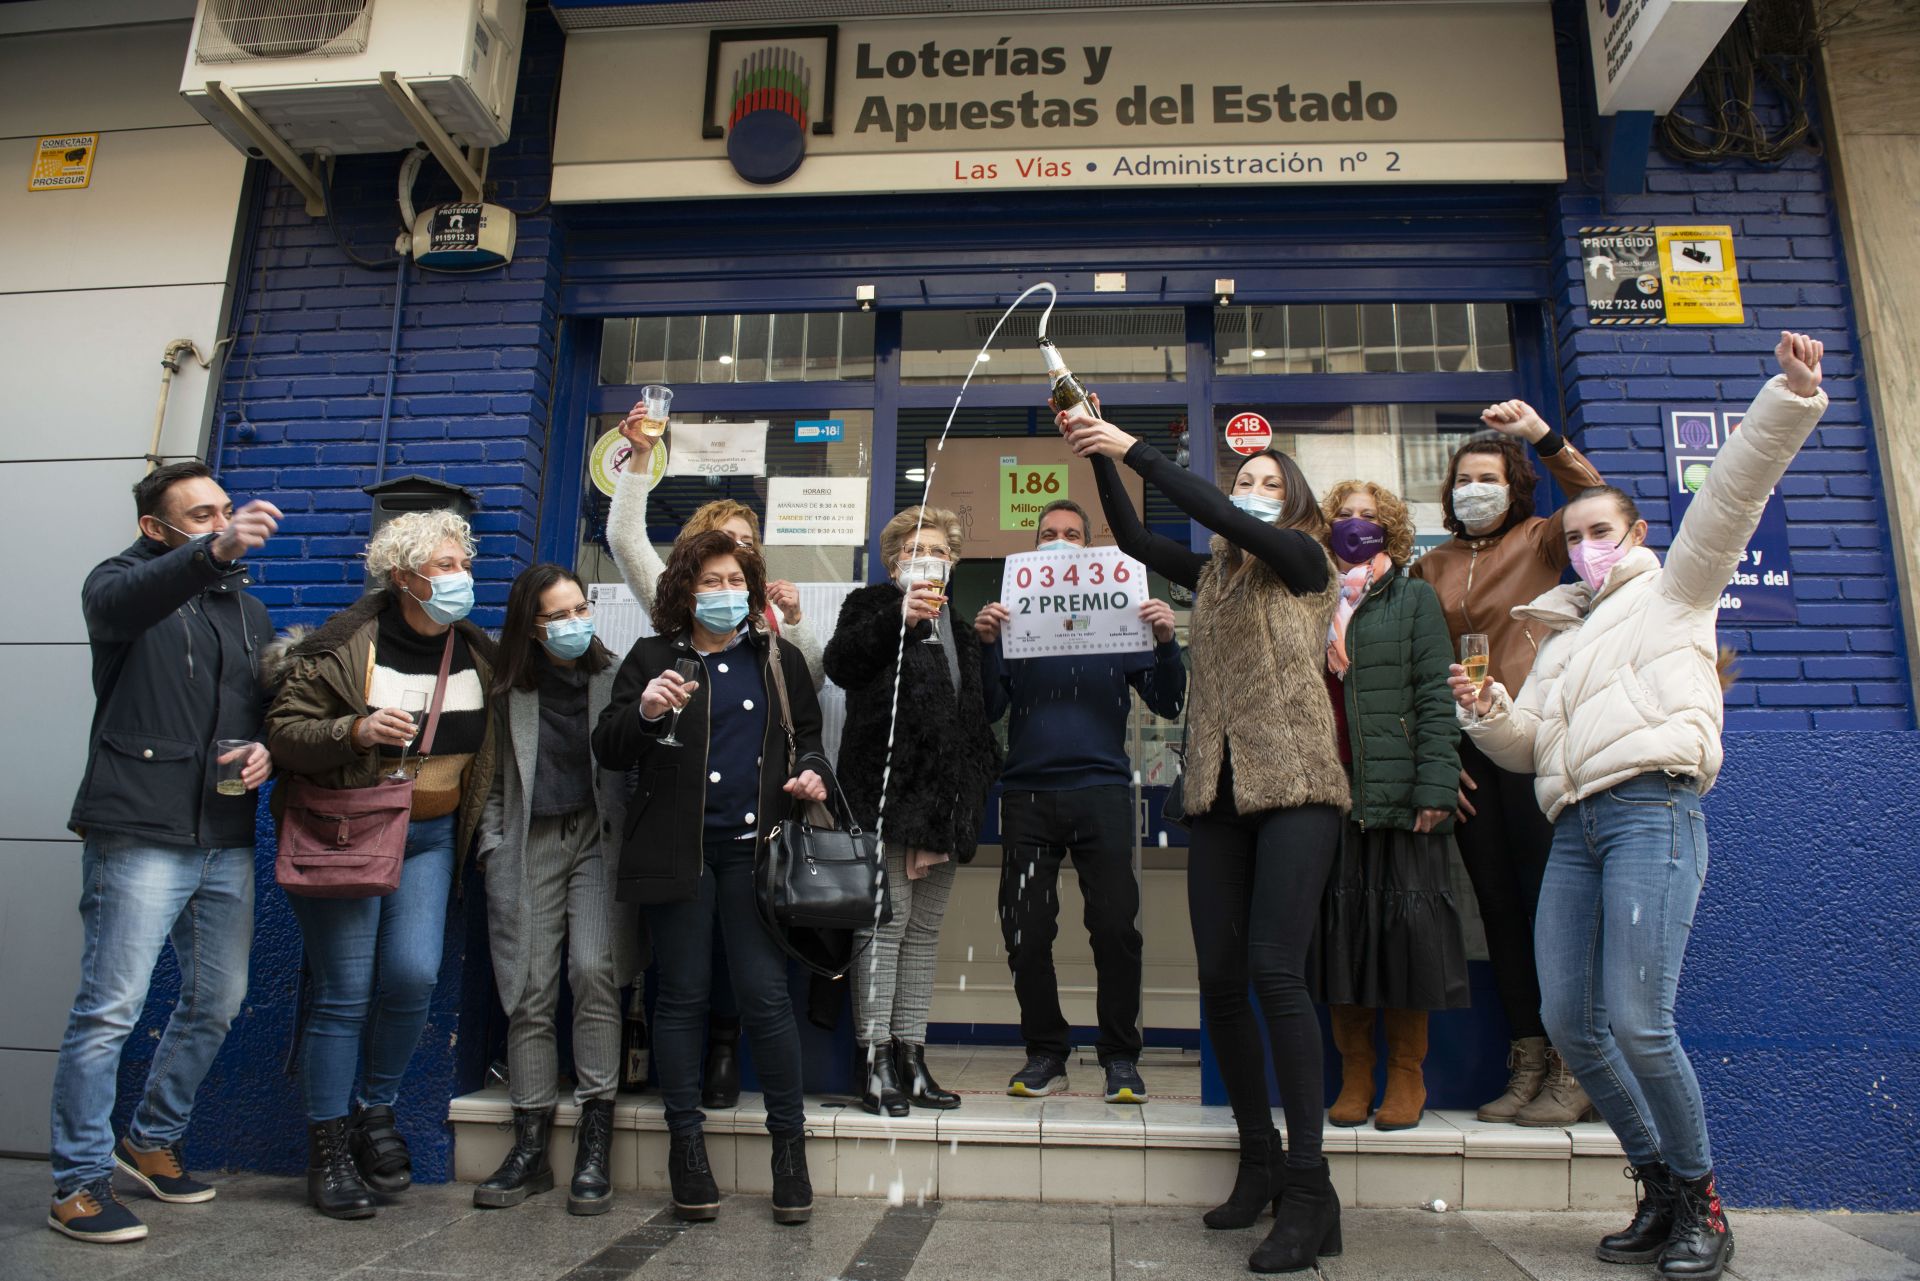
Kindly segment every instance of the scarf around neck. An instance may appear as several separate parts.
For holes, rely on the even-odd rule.
[[[1380,552],[1366,563],[1344,572],[1340,579],[1340,597],[1329,632],[1327,647],[1327,665],[1329,671],[1343,678],[1351,665],[1345,642],[1347,628],[1360,602],[1375,582],[1380,581],[1392,571],[1393,563],[1385,552]]]

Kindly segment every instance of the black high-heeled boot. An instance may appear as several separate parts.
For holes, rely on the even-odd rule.
[[[708,1162],[702,1131],[695,1130],[685,1133],[670,1133],[669,1172],[673,1213],[676,1218],[687,1221],[708,1221],[717,1218],[720,1194]]]
[[[895,1067],[904,1092],[912,1105],[930,1109],[946,1110],[961,1106],[960,1096],[939,1086],[925,1065],[925,1046],[902,1041],[896,1038],[890,1043]]]
[[[887,1045],[859,1046],[863,1062],[859,1065],[863,1082],[860,1106],[870,1114],[900,1117],[909,1115],[910,1103],[902,1089],[894,1059]]]
[[[1266,1135],[1250,1138],[1243,1136],[1234,1187],[1227,1201],[1203,1215],[1204,1226],[1212,1229],[1231,1230],[1244,1229],[1256,1222],[1263,1208],[1278,1198],[1282,1185],[1282,1167],[1284,1160],[1284,1141],[1277,1129],[1270,1129]]]
[[[1672,1235],[1675,1196],[1669,1171],[1662,1163],[1656,1162],[1644,1167],[1627,1166],[1627,1175],[1636,1182],[1638,1195],[1636,1213],[1628,1227],[1622,1231],[1604,1237],[1595,1249],[1596,1257],[1602,1261],[1625,1264],[1641,1264],[1655,1262]]]
[[[364,1183],[348,1149],[346,1117],[333,1120],[309,1124],[309,1152],[307,1172],[307,1187],[310,1204],[325,1216],[340,1219],[372,1218],[377,1212],[372,1194]]]
[[[702,1107],[709,1110],[719,1110],[736,1107],[739,1102],[740,1090],[738,1050],[742,1023],[736,1018],[711,1017],[709,1025],[709,1042],[703,1070]]]
[[[1258,1273],[1279,1273],[1301,1271],[1314,1267],[1316,1258],[1338,1256],[1343,1249],[1339,1199],[1331,1183],[1329,1167],[1323,1158],[1314,1168],[1283,1167],[1283,1191],[1275,1207],[1275,1226],[1249,1259],[1249,1270]]]
[[[1696,1179],[1673,1178],[1675,1201],[1672,1234],[1657,1259],[1658,1274],[1669,1281],[1717,1281],[1734,1255],[1734,1242],[1717,1189],[1712,1171]]]
[[[474,1206],[484,1208],[504,1208],[518,1205],[529,1196],[552,1190],[553,1180],[549,1157],[549,1146],[554,1109],[516,1109],[513,1115],[515,1142],[500,1166],[489,1178],[476,1186],[473,1196]]]
[[[570,1215],[597,1215],[611,1209],[610,1149],[612,1138],[614,1104],[612,1099],[596,1098],[584,1102],[575,1130],[576,1156],[567,1205]]]

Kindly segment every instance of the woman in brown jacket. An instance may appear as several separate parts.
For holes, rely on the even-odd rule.
[[[1512,400],[1487,407],[1481,418],[1496,433],[1467,440],[1453,454],[1442,497],[1445,525],[1456,536],[1418,559],[1409,572],[1430,584],[1439,596],[1456,654],[1462,634],[1486,634],[1490,653],[1489,679],[1515,690],[1523,684],[1545,635],[1539,625],[1516,620],[1510,612],[1556,585],[1569,564],[1559,511],[1546,518],[1533,514],[1537,475],[1522,441],[1531,443],[1551,476],[1570,494],[1605,483],[1590,463],[1524,401]],[[1464,736],[1460,739],[1461,781],[1455,837],[1478,900],[1495,981],[1510,1027],[1509,1085],[1503,1094],[1477,1111],[1480,1120],[1552,1127],[1581,1120],[1590,1106],[1578,1083],[1546,1040],[1534,953],[1533,920],[1553,830],[1535,800],[1533,776],[1500,769]]]

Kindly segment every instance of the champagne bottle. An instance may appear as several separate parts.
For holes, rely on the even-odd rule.
[[[620,1068],[618,1090],[623,1093],[639,1093],[645,1090],[650,1064],[648,1033],[645,1013],[643,981],[635,981],[622,1024]]]
[[[1061,355],[1050,339],[1041,338],[1038,343],[1052,383],[1047,403],[1057,412],[1063,412],[1085,402],[1088,397],[1087,389],[1068,369]]]

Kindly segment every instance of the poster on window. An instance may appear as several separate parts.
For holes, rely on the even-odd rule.
[[[867,502],[868,480],[863,477],[772,477],[767,480],[765,543],[771,545],[861,546],[867,542]]]
[[[1145,567],[1114,547],[1076,547],[1064,550],[1024,552],[1007,556],[1000,599],[1012,616],[1002,630],[1003,653],[1008,658],[1018,658],[1144,652],[1153,648],[1151,628],[1140,619],[1138,611],[1149,595]]]
[[[1792,623],[1797,621],[1787,524],[1778,489],[1768,495],[1759,521],[1720,600],[1720,625],[1735,626],[1751,623]],[[1745,414],[1704,409],[1670,411],[1666,439],[1673,528],[1676,532],[1710,473],[1718,454],[1738,430]]]
[[[769,422],[765,420],[719,423],[691,423],[674,420],[669,427],[670,449],[667,476],[762,476],[766,474],[765,454]]]

